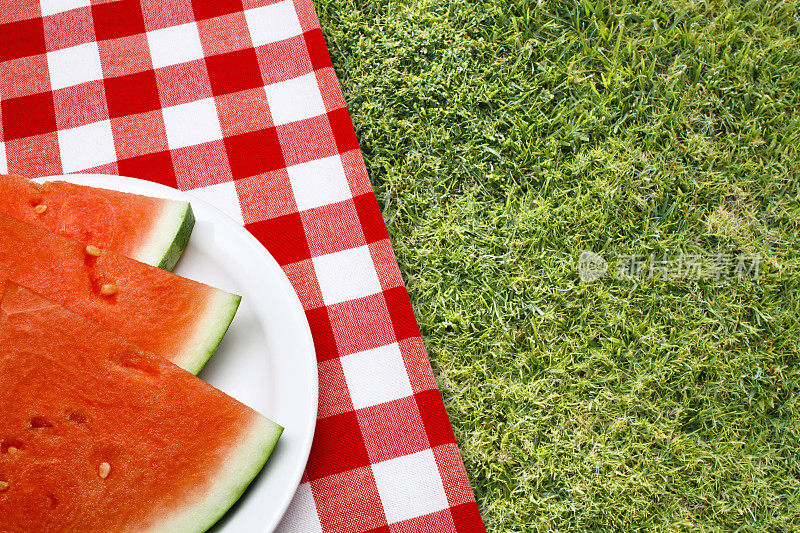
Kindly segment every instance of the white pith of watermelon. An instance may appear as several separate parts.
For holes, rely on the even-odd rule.
[[[187,343],[181,356],[172,361],[177,365],[194,374],[199,372],[214,353],[228,329],[236,313],[241,301],[241,296],[235,294],[219,291],[208,304],[206,313],[202,316],[195,330],[194,338]]]
[[[236,503],[253,480],[263,468],[275,447],[283,431],[283,427],[265,418],[259,420],[244,437],[239,445],[232,449],[228,460],[220,470],[221,474],[216,479],[210,491],[199,501],[190,503],[186,507],[163,519],[157,526],[146,530],[147,533],[192,533],[205,531],[219,521],[232,506]]]
[[[191,206],[188,202],[176,201],[171,201],[164,204],[163,211],[158,220],[154,222],[152,231],[149,236],[132,258],[147,264],[171,271],[182,254],[189,240],[195,221]]]

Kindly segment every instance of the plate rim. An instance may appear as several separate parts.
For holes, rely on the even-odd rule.
[[[40,176],[31,180],[40,184],[51,181],[65,181],[79,185],[96,186],[89,185],[81,180],[99,180],[110,183],[101,187],[122,192],[140,193],[126,190],[124,182],[131,181],[156,191],[162,191],[168,197],[177,197],[194,204],[200,204],[214,214],[233,230],[239,233],[256,250],[262,253],[275,277],[294,308],[292,313],[298,321],[303,331],[303,343],[310,352],[307,371],[314,377],[311,393],[313,397],[311,402],[313,414],[310,426],[302,436],[301,454],[302,462],[295,466],[289,484],[290,489],[278,506],[274,518],[266,524],[265,533],[274,532],[286,513],[301,482],[309,457],[317,422],[319,394],[318,364],[313,337],[304,308],[297,293],[286,274],[269,251],[243,226],[217,207],[192,194],[191,190],[185,191],[152,181],[111,174],[77,173],[73,174]],[[212,527],[225,519],[226,513]]]

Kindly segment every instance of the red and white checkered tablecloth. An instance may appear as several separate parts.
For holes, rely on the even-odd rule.
[[[0,10],[0,171],[33,176],[80,172],[110,173],[147,179],[194,192],[242,222],[277,259],[299,294],[313,332],[319,364],[320,398],[317,433],[303,480],[279,529],[283,532],[478,532],[485,531],[422,341],[311,0],[7,0]]]

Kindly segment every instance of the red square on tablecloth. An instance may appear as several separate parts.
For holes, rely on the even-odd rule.
[[[299,212],[245,225],[247,229],[264,245],[281,265],[296,262],[310,258],[310,252],[305,238],[297,238],[304,235],[303,227]]]
[[[3,123],[3,136],[6,141],[57,131],[52,91],[20,97],[5,99],[0,103],[1,115]]]
[[[409,298],[405,287],[398,287],[384,291],[387,307],[389,309],[397,340],[401,340],[407,338],[420,335],[419,330]]]
[[[485,533],[485,529],[482,525],[482,519],[476,503],[472,501],[451,508],[451,513],[456,530],[460,533]]]
[[[43,22],[41,18],[32,18],[34,19],[22,20],[8,23],[0,25],[0,62],[6,61],[23,57],[46,53]]]
[[[451,429],[443,402],[440,394],[438,390],[430,390],[417,393],[414,397],[418,406],[431,447],[438,446],[444,444],[455,444],[455,438]],[[443,427],[442,422],[448,422]]]
[[[339,152],[346,152],[350,150],[354,150],[358,148],[358,141],[355,135],[350,117],[346,107],[328,112],[328,118],[336,141],[336,145]]]
[[[248,49],[207,57],[206,62],[212,89],[215,96],[264,86],[254,48]]]
[[[85,172],[91,174],[119,175],[118,165],[117,162],[110,162],[112,163],[103,164],[85,169]]]
[[[394,523],[389,526],[390,533],[428,533],[431,531],[454,531],[455,527],[452,514],[449,509],[445,509],[433,513]]]
[[[337,77],[333,68],[323,68],[314,72],[322,96],[326,111],[330,112],[337,109],[346,108],[346,104],[344,100],[343,95],[339,86]]]
[[[374,194],[363,194],[353,198],[360,221],[361,226],[367,242],[371,243],[388,238],[388,233],[381,213]]]
[[[331,324],[331,320],[325,307],[306,310],[306,316],[313,336],[316,354],[317,358],[319,362],[338,357],[339,353]]]
[[[376,268],[382,289],[386,290],[404,285],[395,256],[388,238],[372,242],[369,245],[370,254],[376,264]],[[365,233],[369,230],[364,228]]]
[[[104,82],[110,117],[113,118],[151,111],[160,110],[161,108],[155,74],[151,69],[143,72],[112,78],[105,78]]]
[[[413,392],[417,393],[428,390],[438,390],[436,381],[426,354],[424,343],[420,337],[411,337],[398,342],[405,366],[407,370]]]
[[[317,422],[311,456],[307,465],[306,470],[309,480],[314,480],[369,465],[370,463],[356,415],[352,411],[342,414],[320,419]]]
[[[309,31],[320,27],[320,22],[318,18],[312,2],[305,0],[294,0],[298,3],[294,4],[298,6],[297,13],[300,24],[303,31]],[[302,1],[304,5],[300,3]]]
[[[245,10],[252,9],[281,2],[286,0],[242,0],[243,7]]]
[[[224,138],[224,140],[234,179],[238,179],[279,169],[285,167],[283,156],[275,129],[270,127],[268,129],[250,132]]]
[[[374,194],[364,166],[363,158],[359,149],[352,150],[340,153],[340,157],[349,185],[353,197],[365,194]]]
[[[192,4],[194,11],[196,20],[201,20],[224,15],[244,10],[243,9],[242,0],[192,0]]]
[[[96,38],[100,40],[115,39],[145,32],[144,21],[140,4],[138,0],[122,0],[113,2],[92,5],[92,12]]]
[[[326,44],[323,37],[322,30],[317,28],[304,33],[303,36],[313,67],[316,70],[333,66],[329,56]]]
[[[471,487],[466,477],[456,473],[463,470],[463,463],[458,448],[454,443],[433,448],[433,452],[437,467],[441,476],[447,499],[449,505],[454,506],[458,506],[467,503],[475,504]],[[482,523],[479,522],[473,525],[482,527]],[[476,529],[473,531],[485,531]]]
[[[118,165],[120,175],[152,181],[173,187],[177,187],[176,176],[169,150],[143,155],[131,158],[119,160]]]

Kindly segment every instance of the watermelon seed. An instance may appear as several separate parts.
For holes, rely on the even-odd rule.
[[[31,418],[30,422],[31,428],[37,429],[40,428],[48,428],[53,427],[53,424],[44,417],[38,416],[34,416],[36,417]]]
[[[102,295],[109,296],[117,293],[118,289],[116,285],[114,284],[105,284],[101,286],[101,291],[100,291]]]
[[[104,479],[109,475],[111,468],[110,464],[106,462],[104,462],[99,465],[99,476]]]
[[[79,411],[74,411],[69,413],[67,417],[69,421],[81,424],[86,423],[88,420],[87,416],[83,413]]]
[[[57,497],[52,493],[47,492],[46,495],[49,501],[49,505],[51,510],[56,508],[58,504],[59,501]]]
[[[0,482],[0,492],[4,491],[5,490],[9,487],[9,484],[7,482],[1,481]]]
[[[39,204],[34,208],[34,212],[38,215],[40,215],[46,212],[47,208],[47,206],[43,204]]]
[[[91,256],[98,257],[101,255],[101,250],[97,247],[93,245],[88,245],[85,250],[87,254]]]
[[[5,454],[13,454],[20,450],[24,448],[24,444],[20,439],[10,438],[12,439],[7,439],[0,442],[0,453]]]

